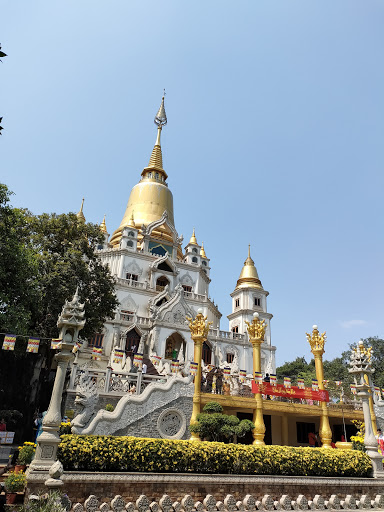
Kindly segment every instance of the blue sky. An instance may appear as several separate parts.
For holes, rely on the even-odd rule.
[[[0,93],[4,132],[0,140],[1,178],[15,193],[13,205],[27,207],[35,213],[77,211],[84,195],[86,220],[100,222],[105,212],[110,234],[119,226],[131,190],[148,160],[157,134],[153,122],[165,86],[168,122],[162,137],[164,165],[174,198],[176,228],[188,240],[195,225],[198,242],[203,241],[212,266],[211,294],[223,314],[221,327],[227,330],[230,298],[250,245],[259,275],[269,295],[269,310],[272,314],[272,341],[277,347],[277,364],[301,356],[310,357],[305,335],[314,323],[327,332],[326,357],[333,358],[359,337],[383,336],[383,138],[384,130],[383,1],[369,0],[289,0],[184,2],[168,1],[88,0],[76,1],[23,0],[3,3],[0,23],[2,48],[8,55],[0,66]]]

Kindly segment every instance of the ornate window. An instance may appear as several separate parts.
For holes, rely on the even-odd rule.
[[[129,231],[131,232],[128,232],[128,236],[132,237],[136,236],[135,235],[133,231]]]
[[[165,276],[161,276],[157,279],[156,284],[156,291],[163,291],[166,286],[169,285],[169,281]]]
[[[138,281],[138,275],[130,273],[126,273],[126,278],[127,280]]]
[[[182,285],[183,288],[185,292],[192,292],[192,286],[184,285]]]
[[[198,261],[197,257],[193,256],[195,257],[192,257],[192,261],[193,263],[197,263]]]
[[[226,358],[227,363],[233,363],[234,359],[234,354],[232,353],[227,353]]]
[[[211,364],[211,359],[212,351],[209,345],[205,342],[204,341],[202,348],[202,360],[203,360],[205,364]]]
[[[193,253],[197,254],[197,252],[198,252],[196,248],[193,248],[192,251]]]
[[[133,245],[133,241],[129,240],[128,242],[127,240],[127,246],[129,247],[133,247],[134,243]]]
[[[88,343],[88,347],[93,347],[100,348],[103,346],[103,342],[104,334],[98,333],[96,333],[91,339]]]
[[[135,327],[128,332],[126,336],[125,353],[130,355],[134,346],[136,347],[136,352],[138,348],[140,343],[141,337],[135,329]]]
[[[234,333],[238,333],[239,331],[239,330],[238,326],[233,326],[235,327],[232,327],[231,331]]]

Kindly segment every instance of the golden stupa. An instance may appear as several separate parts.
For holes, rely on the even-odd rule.
[[[250,245],[248,251],[248,256],[244,263],[244,265],[242,269],[235,289],[246,288],[254,288],[263,289],[253,260],[250,255]]]
[[[150,158],[148,166],[144,168],[141,174],[142,178],[138,184],[134,186],[130,194],[126,210],[120,225],[116,231],[112,235],[110,242],[113,246],[119,245],[123,229],[132,225],[134,218],[134,224],[139,231],[138,238],[139,245],[143,237],[142,232],[142,225],[147,226],[151,223],[160,219],[166,211],[168,223],[174,228],[173,196],[166,183],[167,175],[163,168],[162,154],[160,137],[162,129],[167,123],[167,119],[164,106],[164,95],[161,104],[154,121],[158,128],[156,141]],[[173,243],[173,239],[172,232],[165,223],[152,231],[151,236],[166,243]],[[178,250],[178,257],[182,258],[181,246]]]

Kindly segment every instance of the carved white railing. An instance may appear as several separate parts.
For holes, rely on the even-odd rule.
[[[104,512],[213,512],[234,512],[238,511],[251,512],[259,510],[267,511],[280,510],[343,510],[347,511],[354,510],[363,510],[382,511],[384,506],[384,496],[380,494],[371,499],[367,494],[356,497],[349,495],[340,498],[339,495],[333,494],[327,499],[320,495],[313,495],[309,500],[305,495],[301,494],[294,499],[287,495],[273,496],[266,494],[259,499],[247,494],[243,500],[237,500],[234,495],[218,496],[223,501],[217,501],[213,495],[207,495],[202,501],[195,501],[191,495],[186,495],[182,498],[174,502],[169,495],[164,495],[157,501],[151,502],[146,495],[142,495],[134,502],[126,501],[120,494],[111,499],[100,499],[95,495],[89,496],[83,504],[77,503],[69,510],[73,512],[94,512],[98,510]]]
[[[137,281],[129,279],[120,278],[116,278],[117,283],[120,284],[134,288],[145,289],[149,288],[148,283],[140,281]]]
[[[116,371],[109,368],[105,370],[93,369],[79,369],[77,365],[73,365],[68,390],[74,390],[79,382],[80,375],[84,373],[91,377],[96,384],[99,393],[105,393],[117,396],[122,396],[128,393],[133,394],[141,394],[150,383],[154,382],[165,382],[170,377],[144,374],[141,371],[137,372],[130,372]]]

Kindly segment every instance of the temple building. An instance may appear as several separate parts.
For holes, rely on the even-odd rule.
[[[237,281],[233,276],[232,311],[228,316],[228,331],[221,328],[221,312],[211,299],[209,290],[211,263],[203,243],[198,243],[198,231],[191,227],[192,236],[185,245],[175,226],[172,194],[167,183],[168,176],[163,167],[161,133],[167,122],[163,99],[154,121],[157,126],[157,136],[148,164],[143,170],[138,183],[132,188],[121,223],[110,237],[104,216],[101,226],[105,242],[98,247],[98,256],[108,266],[116,280],[116,293],[120,304],[113,319],[107,320],[102,331],[98,333],[77,352],[66,392],[65,409],[72,419],[72,432],[87,434],[106,434],[185,439],[190,437],[188,426],[192,417],[192,405],[198,403],[198,413],[205,404],[214,400],[222,405],[226,413],[235,414],[241,419],[251,419],[256,426],[253,436],[243,442],[290,445],[307,445],[309,433],[319,431],[323,443],[329,447],[332,439],[339,440],[353,432],[352,419],[363,419],[357,399],[352,402],[328,403],[308,387],[306,397],[296,398],[273,391],[263,392],[253,388],[257,377],[261,383],[266,374],[276,374],[275,355],[276,348],[271,342],[271,318],[267,305],[268,293],[263,286],[252,258],[250,247]],[[207,338],[202,347],[200,375],[197,371],[200,353],[196,352],[187,317],[194,318],[200,312],[211,322]],[[320,390],[324,390],[321,358],[323,353],[315,343],[316,374],[319,381]],[[263,331],[256,349],[251,345],[256,342],[250,335],[250,324],[260,321]],[[79,222],[85,221],[82,203],[78,216]],[[311,340],[321,338],[315,327]],[[105,406],[113,404],[114,413],[105,411]],[[142,362],[135,365],[141,357],[146,366],[144,373]],[[372,422],[376,417],[371,403]]]
[[[109,236],[104,218],[100,226],[105,235],[105,242],[99,249],[99,256],[109,267],[117,282],[116,291],[120,304],[114,319],[106,322],[103,332],[96,335],[90,344],[104,349],[100,360],[113,366],[113,348],[122,349],[128,355],[134,347],[149,358],[155,355],[169,362],[177,358],[181,363],[193,360],[193,345],[185,316],[194,316],[200,308],[212,323],[208,339],[203,348],[203,360],[205,364],[231,368],[231,372],[237,372],[241,369],[252,375],[252,348],[247,339],[245,321],[251,319],[256,310],[268,325],[265,342],[262,349],[263,370],[272,374],[275,370],[275,347],[271,345],[270,324],[271,315],[267,311],[267,293],[263,288],[249,250],[232,296],[232,312],[229,316],[229,331],[221,329],[220,322],[222,316],[216,304],[209,298],[210,272],[210,260],[207,256],[203,243],[199,244],[194,227],[187,245],[183,246],[183,237],[176,231],[173,207],[173,197],[167,182],[168,175],[163,167],[161,140],[162,129],[167,123],[163,97],[160,107],[154,121],[157,126],[157,138],[148,163],[141,173],[140,181],[132,188],[124,215],[119,227]],[[77,217],[84,221],[83,204]]]

